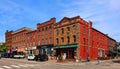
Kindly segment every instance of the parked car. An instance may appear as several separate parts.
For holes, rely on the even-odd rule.
[[[18,59],[22,58],[25,58],[25,55],[19,54],[15,55],[14,54],[14,58],[20,58]]]
[[[6,58],[10,58],[10,53],[4,53],[3,52],[2,57]]]
[[[36,61],[47,61],[48,60],[48,56],[45,54],[38,54],[40,55],[36,55],[35,58]]]
[[[25,58],[25,54],[23,52],[19,52],[13,56],[15,57],[13,58],[20,58],[18,59],[22,58]]]
[[[10,58],[14,58],[14,54],[10,53]]]
[[[35,60],[35,55],[33,54],[29,54],[28,56],[28,60]]]

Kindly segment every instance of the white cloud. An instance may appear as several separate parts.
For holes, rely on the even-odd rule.
[[[115,28],[119,28],[120,29],[118,25],[119,24],[117,18],[119,18],[119,16],[116,16],[119,15],[120,15],[120,13],[119,14],[118,12],[120,12],[120,3],[118,0],[90,0],[90,3],[88,0],[84,0],[80,1],[82,0],[79,0],[75,1],[69,4],[66,4],[66,7],[65,4],[62,6],[65,6],[63,10],[62,9],[62,13],[63,11],[62,16],[74,17],[73,16],[79,15],[84,19],[88,21],[88,20],[92,20],[93,22],[93,27],[94,27],[99,30],[105,33],[106,34],[111,34],[109,35],[116,38],[114,39],[120,40],[120,38],[117,37],[119,36],[115,36],[118,34],[119,30],[115,30]],[[117,12],[117,14],[116,14],[116,10]],[[111,35],[114,34],[116,35]]]
[[[110,10],[116,11],[120,11],[120,0],[108,0],[109,2],[109,6]]]

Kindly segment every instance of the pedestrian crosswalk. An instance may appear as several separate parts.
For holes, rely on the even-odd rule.
[[[16,69],[21,68],[32,67],[39,66],[36,64],[17,64],[15,65],[8,65],[0,66],[0,69]]]
[[[1,66],[8,69],[11,69],[11,67],[7,66]]]

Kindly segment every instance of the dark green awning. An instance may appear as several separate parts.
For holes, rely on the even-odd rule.
[[[71,45],[66,45],[58,46],[54,46],[55,49],[62,48],[71,48],[79,46],[77,44],[73,44]]]

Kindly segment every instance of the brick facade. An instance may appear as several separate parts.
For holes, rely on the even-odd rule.
[[[54,40],[54,46],[56,46],[57,56],[60,55],[62,56],[64,53],[67,54],[66,58],[71,59],[73,59],[76,54],[76,50],[79,42],[79,21],[78,23],[79,16],[77,17],[71,18],[65,17],[59,22],[54,25],[54,37],[55,35]],[[73,46],[73,43],[75,45],[76,43],[76,47],[70,47]],[[67,48],[62,48],[63,47],[69,47]],[[61,48],[58,48],[60,47],[61,45]]]
[[[12,46],[12,32],[14,31],[9,31],[7,30],[5,34],[5,41],[7,48],[7,50],[11,52]]]
[[[53,47],[56,51],[58,57],[58,55],[63,55],[65,53],[67,54],[67,58],[70,59],[79,59],[83,60],[88,58],[89,57],[91,59],[96,59],[98,56],[98,52],[102,52],[102,56],[104,57],[108,54],[108,50],[110,46],[113,47],[115,46],[116,41],[105,34],[92,27],[92,22],[90,21],[88,22],[84,20],[79,16],[78,16],[70,18],[66,17],[63,18],[63,19],[56,23],[56,18],[52,18],[48,21],[42,23],[38,23],[37,25],[37,29],[35,30],[28,28],[25,27],[21,29],[14,31],[6,31],[6,43],[8,47],[9,50],[12,50],[13,48],[17,48],[17,51],[25,51],[25,49],[30,49],[35,46],[36,46],[37,50],[35,52],[39,53],[45,51],[46,54],[50,55],[50,53]],[[49,50],[49,54],[48,52]]]
[[[54,18],[49,19],[51,20],[41,23],[37,24],[37,45],[42,45],[53,44],[53,36],[54,38],[53,33],[54,33],[53,26],[56,21],[56,19]]]
[[[37,47],[38,51],[37,52],[39,51],[39,54],[48,54],[46,55],[50,56],[52,51],[54,40],[53,42],[54,36],[54,32],[53,27],[56,21],[56,18],[51,18],[50,20],[42,23],[38,23],[37,26],[37,39],[36,37],[37,43]]]
[[[37,44],[37,42],[36,37],[37,39],[37,34],[36,30],[32,30],[34,31],[30,31],[26,33],[26,38],[25,45],[26,43],[27,54],[36,54],[36,50],[35,52]]]

